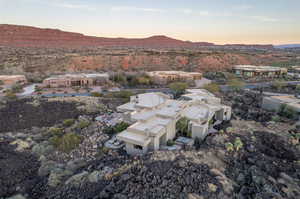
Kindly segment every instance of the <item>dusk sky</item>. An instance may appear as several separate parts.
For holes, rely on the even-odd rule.
[[[0,0],[0,24],[11,24],[26,25],[47,28],[54,28],[68,31],[77,32],[92,36],[113,37],[148,37],[154,35],[166,35],[178,39],[196,41],[206,41],[220,44],[229,43],[246,43],[277,44],[300,43],[300,0],[109,0],[105,1],[101,0]]]

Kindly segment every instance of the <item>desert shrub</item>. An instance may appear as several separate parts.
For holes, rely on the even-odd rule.
[[[182,117],[184,118],[179,119],[176,124],[176,128],[178,135],[186,137],[191,137],[191,133],[188,128],[189,121],[186,117]]]
[[[12,91],[10,90],[5,93],[5,97],[9,100],[16,100],[17,98],[16,94]]]
[[[82,142],[82,137],[79,135],[72,133],[68,133],[62,136],[53,136],[50,140],[51,144],[59,150],[64,152],[67,153],[71,152],[74,149]]]
[[[194,141],[194,145],[197,151],[198,150],[199,150],[201,146],[201,142],[200,138],[196,137]]]
[[[21,92],[22,90],[22,86],[21,85],[17,83],[18,84],[14,84],[11,88],[12,92],[17,93]]]
[[[125,123],[126,122],[123,122],[119,123],[112,127],[112,126],[107,127],[103,129],[103,133],[110,135],[121,132],[125,130],[129,127],[129,124]]]
[[[281,116],[285,117],[289,119],[297,119],[297,113],[293,108],[286,105],[287,104],[282,104],[279,108],[278,114]]]
[[[91,96],[96,97],[102,97],[104,95],[101,93],[97,92],[93,92],[92,91]]]
[[[300,84],[296,85],[296,89],[295,87],[296,92],[298,92],[299,94],[300,90]]]
[[[235,151],[239,151],[242,147],[243,149],[243,143],[240,138],[236,138],[234,142],[234,148],[237,150]]]
[[[113,127],[109,126],[110,127],[107,127],[103,129],[103,133],[110,135],[114,134],[115,133],[115,129]]]
[[[129,124],[125,123],[126,122],[123,122],[116,124],[114,128],[116,129],[114,130],[118,133],[121,132],[125,130],[129,127]]]
[[[64,132],[65,131],[61,128],[51,127],[48,132],[49,132],[51,136],[62,136]]]
[[[210,83],[210,84],[205,85],[203,88],[207,90],[212,93],[216,93],[220,91],[220,88],[218,84],[214,83]]]
[[[83,120],[79,122],[76,127],[79,129],[83,129],[89,126],[90,124],[90,122],[89,121],[85,121]]]
[[[131,96],[134,94],[130,91],[118,91],[120,92],[115,92],[114,91],[113,96],[117,98],[121,98],[130,99],[130,95]]]
[[[281,120],[280,116],[276,115],[274,116],[272,116],[272,121],[276,122],[280,122]]]
[[[63,125],[66,127],[68,127],[72,126],[75,122],[75,120],[73,119],[67,119],[63,121]]]
[[[38,86],[35,87],[35,92],[41,92],[42,90],[42,88]]]
[[[173,93],[175,97],[176,98],[177,98],[184,93],[187,88],[188,88],[188,84],[183,82],[175,82],[168,85],[168,86],[171,90]]]
[[[287,83],[283,81],[278,80],[273,82],[272,83],[272,87],[276,89],[277,90],[283,90],[281,89],[287,86]]]
[[[243,88],[245,84],[242,80],[235,78],[231,78],[230,80],[229,78],[228,84],[231,89],[237,91]]]
[[[229,152],[234,151],[234,145],[232,143],[228,142],[225,144],[226,151],[227,150]]]
[[[176,143],[172,140],[168,140],[166,144],[168,145],[166,146],[172,146]]]

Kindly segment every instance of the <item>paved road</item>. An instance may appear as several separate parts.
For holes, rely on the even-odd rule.
[[[37,84],[34,84],[27,86],[23,88],[24,92],[17,95],[20,96],[28,96],[33,94],[35,90],[35,88]]]
[[[249,89],[262,88],[270,86],[273,83],[271,82],[261,82],[259,83],[249,83],[244,86],[244,89]],[[221,85],[220,87],[223,92],[225,92],[231,90],[229,86],[227,85]],[[300,81],[287,81],[286,83],[290,85],[296,85],[300,84]]]

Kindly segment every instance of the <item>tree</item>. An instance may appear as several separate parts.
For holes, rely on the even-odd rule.
[[[288,85],[287,84],[286,82],[277,80],[277,81],[272,82],[272,87],[276,89],[277,90],[281,90]]]
[[[177,98],[184,93],[187,88],[188,88],[188,84],[183,82],[176,82],[169,84],[169,88],[171,89],[174,94],[175,98]]]
[[[220,90],[220,88],[218,84],[214,83],[210,83],[210,84],[205,85],[203,88],[207,90],[212,93],[218,93]]]
[[[16,94],[12,91],[10,90],[6,92],[5,97],[10,100],[16,100],[17,98]]]
[[[186,117],[182,117],[184,118],[179,119],[176,124],[176,129],[179,135],[186,137],[189,137],[190,135],[190,133],[188,127],[189,121]]]
[[[142,85],[149,85],[150,83],[150,79],[147,77],[141,77],[137,78],[138,83]]]
[[[238,91],[242,88],[243,88],[245,84],[244,83],[244,82],[239,79],[235,78],[231,78],[230,80],[229,78],[228,84],[230,88],[236,91]]]

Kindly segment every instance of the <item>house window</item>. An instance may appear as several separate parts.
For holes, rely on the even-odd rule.
[[[134,149],[143,150],[143,147],[139,145],[134,145]]]

